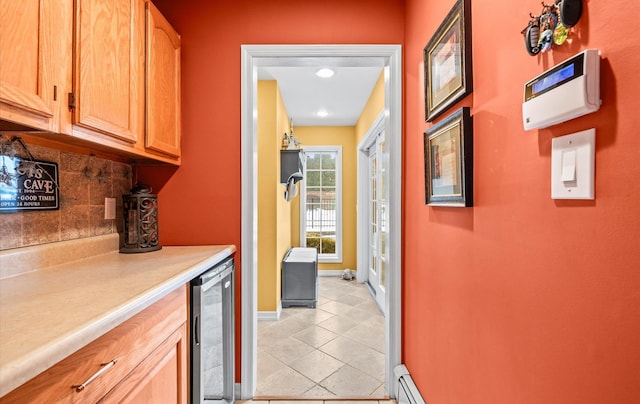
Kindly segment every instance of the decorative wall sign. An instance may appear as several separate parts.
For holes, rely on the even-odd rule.
[[[425,184],[426,204],[436,206],[473,207],[473,127],[469,107],[464,107],[452,114],[444,120],[426,131],[424,137],[425,173]]]
[[[425,99],[425,118],[427,122],[431,122],[455,103],[473,91],[472,75],[471,36],[471,11],[470,0],[458,0],[439,27],[424,49]]]
[[[44,210],[54,210],[59,209],[59,186],[58,167],[57,163],[25,159],[17,157],[10,158],[4,155],[0,157],[2,166],[0,168],[0,213],[23,211]]]

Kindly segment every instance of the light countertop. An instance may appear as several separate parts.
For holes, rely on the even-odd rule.
[[[117,326],[236,251],[234,245],[212,246],[164,247],[159,251],[137,254],[123,254],[112,252],[6,278],[0,280],[0,397],[12,390]]]

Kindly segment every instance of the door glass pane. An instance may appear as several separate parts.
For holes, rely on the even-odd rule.
[[[386,209],[386,203],[381,201],[380,205],[381,209],[381,213],[380,234],[381,239],[380,242],[380,249],[381,249],[380,253],[383,257],[384,256],[386,251],[386,238],[387,230],[385,217]]]
[[[202,292],[202,325],[201,334],[202,338],[201,345],[201,362],[203,379],[204,397],[208,399],[221,399],[224,393],[223,342],[223,327],[222,322],[223,318],[222,307],[222,284],[218,284]]]
[[[388,153],[386,149],[386,143],[383,137],[379,144],[380,156],[381,156],[379,164],[379,181],[380,187],[378,197],[379,197],[380,237],[380,248],[379,252],[380,260],[380,287],[383,288],[385,283],[386,269],[386,261],[388,226],[387,195],[387,177],[386,168],[388,164]]]
[[[369,224],[370,222],[369,231],[369,267],[374,276],[377,272],[378,266],[378,257],[377,248],[378,242],[377,237],[378,231],[377,208],[377,194],[376,179],[377,175],[376,171],[377,163],[377,157],[375,151],[372,151],[369,157],[369,187],[368,191],[369,195]]]

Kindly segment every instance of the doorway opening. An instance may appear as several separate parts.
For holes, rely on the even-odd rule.
[[[243,45],[242,49],[241,78],[242,207],[241,282],[241,380],[239,396],[244,400],[254,397],[257,381],[257,188],[257,70],[259,66],[295,66],[317,58],[325,60],[329,58],[354,58],[364,62],[368,58],[384,58],[385,86],[384,127],[389,158],[388,165],[388,253],[384,283],[385,333],[385,386],[391,397],[395,389],[393,378],[393,368],[401,363],[400,331],[401,321],[400,290],[401,282],[401,207],[402,131],[401,118],[402,114],[401,79],[401,47],[397,45]],[[358,259],[358,273],[363,268]]]

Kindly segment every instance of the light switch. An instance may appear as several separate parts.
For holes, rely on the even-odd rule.
[[[562,167],[561,178],[563,182],[572,182],[576,180],[576,151],[574,148],[569,150],[564,150],[562,153]]]
[[[594,199],[595,153],[595,129],[590,129],[552,139],[551,168],[551,198],[556,199]]]

